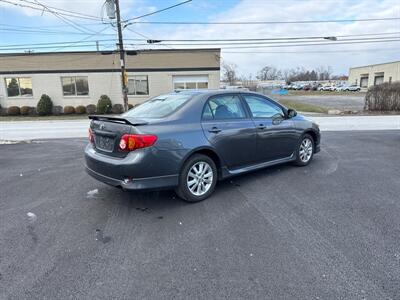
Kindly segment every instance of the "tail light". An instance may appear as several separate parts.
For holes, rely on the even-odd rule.
[[[88,135],[90,143],[94,143],[94,137],[93,132],[91,128],[89,128],[88,133]]]
[[[156,141],[158,136],[154,135],[130,134],[126,134],[121,137],[121,139],[119,145],[119,150],[122,151],[132,151],[136,149],[144,148],[152,146]]]

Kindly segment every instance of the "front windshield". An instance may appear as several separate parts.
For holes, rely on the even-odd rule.
[[[165,95],[161,95],[149,100],[130,110],[122,115],[126,117],[147,118],[163,118],[182,107],[192,96],[188,94],[169,94]]]

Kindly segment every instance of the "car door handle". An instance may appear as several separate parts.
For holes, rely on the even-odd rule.
[[[209,133],[217,133],[221,132],[221,129],[220,129],[216,127],[213,127],[207,131],[211,132]]]
[[[267,128],[266,127],[264,124],[259,124],[257,127],[257,129],[263,130]]]

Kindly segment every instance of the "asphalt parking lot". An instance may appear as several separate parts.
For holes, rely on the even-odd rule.
[[[274,167],[221,182],[212,198],[198,204],[189,204],[179,201],[171,191],[134,193],[127,193],[100,183],[85,174],[82,154],[86,139],[49,140],[0,146],[0,299],[238,299],[400,299],[400,131],[359,132],[327,132],[323,134],[322,150],[308,167],[300,168],[289,165]]]

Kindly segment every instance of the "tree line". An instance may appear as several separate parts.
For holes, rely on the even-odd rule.
[[[278,69],[273,66],[265,66],[257,72],[255,79],[262,81],[271,80],[283,80],[288,83],[298,81],[307,81],[330,80],[345,79],[346,76],[342,76],[332,75],[332,67],[328,66],[320,66],[312,70],[308,70],[303,67],[299,67],[287,69]],[[253,81],[252,75],[246,76],[240,76],[238,73],[236,64],[227,62],[222,62],[222,76],[223,80],[227,82],[231,85],[233,85],[238,81],[246,82]]]

